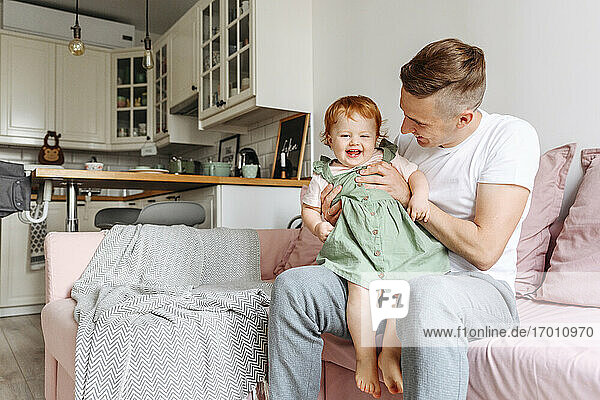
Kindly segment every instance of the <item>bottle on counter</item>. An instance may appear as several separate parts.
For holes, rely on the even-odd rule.
[[[286,179],[286,154],[285,152],[281,152],[281,158],[280,156],[281,162],[280,164],[281,168],[281,179]]]

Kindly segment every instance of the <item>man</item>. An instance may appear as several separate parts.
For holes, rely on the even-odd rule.
[[[400,133],[407,136],[399,138],[399,154],[416,163],[425,174],[430,184],[430,218],[420,224],[448,248],[451,272],[441,276],[423,276],[409,281],[411,291],[408,316],[397,321],[397,334],[402,347],[401,360],[392,352],[381,351],[379,365],[401,364],[402,369],[383,377],[391,394],[399,391],[404,379],[404,399],[465,399],[468,385],[467,337],[430,338],[423,333],[426,328],[476,328],[488,326],[511,326],[518,322],[514,293],[514,281],[516,273],[516,250],[522,223],[528,211],[530,195],[539,161],[539,146],[536,132],[528,123],[513,117],[487,113],[479,108],[485,91],[485,62],[482,50],[453,38],[429,44],[401,69],[402,85],[400,107],[405,114]],[[323,267],[303,267],[286,271],[277,278],[274,286],[269,325],[270,388],[273,399],[315,399],[318,395],[321,366],[322,332],[349,338],[345,317],[347,290],[345,281]],[[406,208],[410,195],[407,184],[394,168],[384,163],[369,165],[356,180],[369,188],[377,188],[388,192]],[[322,194],[322,213],[334,225],[341,210],[340,202],[330,205],[340,188],[327,187]]]

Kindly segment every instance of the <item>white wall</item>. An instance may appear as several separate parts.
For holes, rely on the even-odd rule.
[[[600,3],[596,0],[580,0],[570,3],[557,0],[453,0],[426,0],[417,2],[392,0],[364,1],[360,0],[313,1],[314,87],[314,160],[322,153],[330,153],[329,149],[319,143],[316,136],[323,128],[323,115],[327,106],[338,97],[349,94],[362,94],[370,96],[377,102],[387,120],[391,138],[397,135],[401,121],[398,99],[400,84],[398,74],[400,67],[429,42],[448,37],[456,37],[483,49],[487,59],[488,86],[483,105],[487,111],[515,115],[527,120],[538,130],[542,151],[570,142],[578,142],[578,148],[567,183],[567,202],[573,198],[576,183],[581,174],[579,151],[583,148],[600,147],[596,130],[600,130],[599,106],[600,80],[596,71],[600,65],[600,51],[597,42],[600,37]]]

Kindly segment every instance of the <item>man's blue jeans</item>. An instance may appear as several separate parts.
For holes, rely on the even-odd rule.
[[[508,285],[478,271],[437,275],[421,276],[410,281],[411,291],[408,316],[397,321],[397,332],[402,345],[401,365],[403,373],[405,400],[430,400],[465,399],[468,385],[468,365],[467,354],[468,340],[464,335],[447,337],[426,337],[422,330],[430,328],[436,329],[481,328],[486,326],[512,328],[518,321],[514,295]],[[326,332],[343,338],[351,339],[346,322],[347,283],[328,269],[317,265],[290,269],[276,278],[272,294],[269,321],[269,385],[271,400],[311,400],[317,398],[320,385],[322,341],[320,334]]]

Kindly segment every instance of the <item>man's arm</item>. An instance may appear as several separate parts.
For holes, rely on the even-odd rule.
[[[449,215],[430,202],[431,210],[428,222],[421,224],[442,243],[449,249],[462,257],[481,270],[487,270],[495,264],[501,255],[521,216],[526,204],[529,190],[521,186],[513,185],[478,184],[476,203],[475,217],[473,221],[467,221]],[[398,171],[394,168],[389,168],[384,162],[372,165],[361,171],[361,177],[357,177],[355,181],[364,183],[366,188],[376,188],[384,190],[406,207],[410,198],[410,191],[406,182]]]
[[[427,223],[420,222],[424,227],[450,250],[461,256],[479,269],[484,271],[489,269],[498,261],[518,223],[525,207],[529,193],[528,189],[515,185],[508,185],[486,184],[479,183],[477,189],[475,216],[473,221],[462,220],[447,214],[431,203],[430,217]]]

